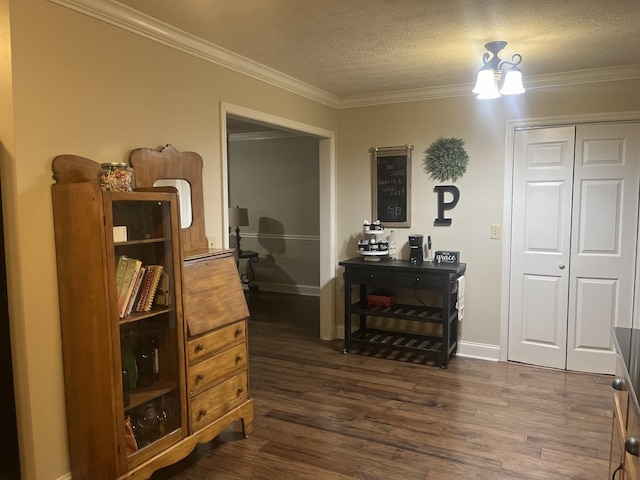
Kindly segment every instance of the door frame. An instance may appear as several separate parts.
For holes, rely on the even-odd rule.
[[[319,215],[320,229],[320,338],[324,340],[332,340],[339,337],[335,320],[336,316],[336,292],[335,281],[337,260],[336,245],[336,221],[337,217],[336,196],[336,134],[332,131],[221,101],[220,110],[222,185],[222,205],[223,231],[227,233],[229,228],[228,209],[228,159],[226,117],[230,115],[247,119],[316,137],[319,139],[319,174],[320,208]],[[224,246],[229,248],[229,236],[223,233]]]
[[[500,317],[500,342],[499,361],[507,361],[508,355],[509,303],[510,297],[510,292],[512,208],[513,188],[514,147],[515,130],[595,123],[607,123],[640,122],[640,111],[565,116],[507,120],[506,125],[503,211],[502,246],[501,296]],[[634,302],[633,327],[640,326],[639,314],[640,296],[640,282],[636,282],[634,288]],[[636,278],[640,278],[640,258],[637,258],[635,268]],[[640,234],[637,241],[640,250]]]

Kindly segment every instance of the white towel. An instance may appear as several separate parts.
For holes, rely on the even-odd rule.
[[[464,309],[465,287],[465,278],[463,274],[462,276],[458,277],[457,282],[457,297],[456,308],[458,312],[458,321],[462,321],[464,314]]]

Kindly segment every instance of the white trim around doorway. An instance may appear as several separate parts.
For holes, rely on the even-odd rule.
[[[220,101],[220,119],[222,182],[223,232],[227,232],[229,227],[228,212],[228,170],[226,117],[231,115],[301,133],[319,138],[319,145],[320,237],[320,339],[331,340],[337,338],[336,316],[335,281],[337,260],[336,253],[336,160],[336,136],[335,132],[281,117]],[[223,234],[224,246],[228,248],[228,235]]]

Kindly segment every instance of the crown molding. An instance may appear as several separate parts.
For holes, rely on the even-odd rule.
[[[228,50],[194,36],[113,0],[48,0],[54,3],[100,20],[196,57],[328,106],[337,109],[447,98],[473,95],[471,91],[474,83],[443,86],[376,94],[350,96],[341,98]],[[537,89],[640,78],[640,65],[632,65],[565,72],[555,74],[525,77],[524,81],[526,89]]]
[[[384,93],[351,96],[341,98],[338,108],[347,108],[407,102],[465,96],[472,95],[473,84],[458,84],[453,85],[430,87],[419,89],[406,90]]]
[[[640,64],[629,65],[589,69],[557,73],[557,74],[542,75],[530,77],[525,83],[526,88],[536,89],[537,88],[547,88],[614,81],[632,80],[640,78]]]
[[[535,76],[525,76],[524,81],[525,87],[529,90],[614,81],[640,79],[640,64],[604,68],[590,69]],[[368,95],[345,97],[340,100],[340,105],[336,108],[346,108],[437,99],[475,95],[471,92],[474,83],[445,86]]]
[[[339,98],[333,95],[259,63],[199,38],[113,0],[48,0],[51,2],[89,16],[183,52],[201,59],[221,66],[334,108],[339,105]]]

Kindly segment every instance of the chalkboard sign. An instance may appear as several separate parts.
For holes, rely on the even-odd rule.
[[[411,227],[411,207],[410,203],[411,193],[411,156],[412,144],[402,147],[372,148],[373,156],[373,169],[372,173],[373,185],[373,220],[380,220],[384,227]]]

